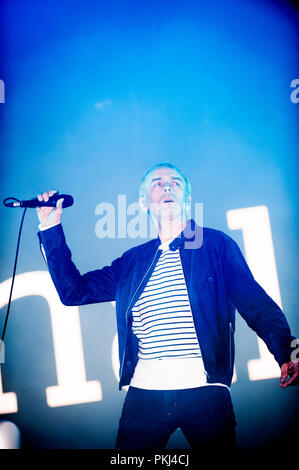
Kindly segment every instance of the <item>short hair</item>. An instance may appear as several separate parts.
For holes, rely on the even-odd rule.
[[[145,197],[146,193],[146,181],[149,175],[154,171],[160,168],[169,168],[174,170],[182,177],[185,184],[185,189],[186,197],[190,196],[191,194],[191,186],[189,181],[183,172],[175,165],[169,162],[162,162],[157,164],[156,164],[146,171],[141,181],[139,192],[140,197]]]

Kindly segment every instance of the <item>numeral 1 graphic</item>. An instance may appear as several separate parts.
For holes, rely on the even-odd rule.
[[[2,381],[1,368],[0,369],[0,414],[16,413],[18,410],[17,398],[16,393],[12,392],[3,393]]]
[[[58,295],[47,271],[35,271],[21,274],[16,276],[12,301],[27,296],[41,296],[48,302],[53,338],[53,345],[57,376],[57,385],[53,385],[46,388],[46,399],[49,407],[63,406],[98,401],[102,400],[102,393],[101,382],[96,380],[87,381],[86,377],[84,357],[78,307],[66,307],[60,301]],[[246,258],[254,277],[276,303],[281,307],[281,300],[268,210],[266,206],[228,210],[227,215],[228,227],[232,230],[242,230]],[[279,367],[263,341],[258,337],[259,359],[248,360],[248,372],[250,380],[259,380],[280,377]],[[1,374],[5,369],[5,362],[0,371],[0,414],[17,413],[18,406],[16,393],[3,391]],[[0,309],[7,304],[12,279],[8,279],[0,284]],[[112,366],[116,379],[119,380],[118,373],[119,363],[117,349],[117,335],[115,335],[112,345]],[[9,323],[6,335],[6,343],[9,339]],[[237,380],[235,368],[233,382]],[[6,350],[5,361],[9,361]],[[112,302],[113,307],[116,303]]]
[[[42,296],[48,303],[49,307],[53,338],[54,353],[56,366],[58,385],[50,386],[46,388],[46,397],[48,405],[52,407],[61,406],[98,401],[102,399],[101,383],[98,381],[86,381],[85,367],[78,307],[66,307],[60,301],[57,293],[47,271],[36,271],[34,272],[27,272],[16,276],[12,300],[27,296]],[[15,393],[3,393],[1,385],[0,392],[0,413],[11,413],[17,411],[17,402]],[[9,296],[9,291],[11,283],[11,278],[0,284],[0,309],[6,304]],[[38,350],[34,352],[38,355]],[[6,363],[8,360],[6,353]]]
[[[227,214],[228,227],[232,230],[242,230],[246,260],[252,272],[255,279],[264,289],[271,298],[281,307],[281,300],[274,251],[268,208],[265,206],[252,207],[239,209],[229,210]],[[273,356],[268,350],[264,342],[258,336],[259,359],[253,359],[248,361],[248,372],[250,380],[259,380],[280,377],[280,369]]]

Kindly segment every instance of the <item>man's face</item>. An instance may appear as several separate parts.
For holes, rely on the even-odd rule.
[[[161,167],[149,174],[146,181],[146,198],[141,198],[141,202],[146,209],[150,211],[151,216],[155,218],[172,220],[181,217],[185,217],[186,203],[190,202],[190,195],[187,201],[185,183],[182,177],[176,170],[166,167]]]

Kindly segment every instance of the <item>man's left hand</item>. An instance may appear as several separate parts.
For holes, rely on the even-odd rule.
[[[290,361],[286,363],[284,363],[281,367],[281,374],[280,385],[282,388],[286,388],[287,386],[299,384],[299,361],[297,362]],[[288,375],[290,377],[287,379]]]

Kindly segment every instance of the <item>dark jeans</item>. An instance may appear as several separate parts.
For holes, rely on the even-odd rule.
[[[146,390],[133,387],[129,388],[124,404],[119,424],[119,428],[115,448],[119,449],[161,449],[165,447],[170,436],[177,428],[181,429],[192,449],[199,449],[205,447],[221,448],[226,450],[235,448],[235,419],[229,390],[225,387],[212,385],[182,390]]]

